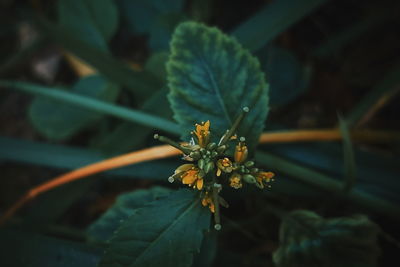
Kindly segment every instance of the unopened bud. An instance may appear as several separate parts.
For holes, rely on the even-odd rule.
[[[204,169],[206,163],[204,159],[199,159],[198,162],[198,166],[200,169]]]
[[[210,150],[214,150],[216,147],[217,146],[216,143],[210,143],[207,145],[207,149]]]
[[[214,169],[214,163],[211,161],[207,163],[204,168],[204,172],[207,174],[208,173]]]
[[[216,149],[219,154],[220,154],[224,153],[227,148],[227,146],[225,145],[220,145],[222,146],[218,146],[217,149]]]
[[[255,163],[252,161],[247,161],[244,165],[249,168],[253,166],[254,166]]]
[[[251,184],[255,184],[257,182],[255,177],[249,174],[245,174],[244,176],[243,174],[243,180],[248,183]]]

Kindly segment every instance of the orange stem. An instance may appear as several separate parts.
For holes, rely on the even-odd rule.
[[[109,170],[128,165],[137,163],[179,155],[181,152],[175,148],[168,145],[162,145],[137,151],[88,165],[56,177],[51,180],[33,188],[6,211],[0,218],[0,225],[5,223],[10,218],[25,204],[33,199],[40,194],[59,186],[94,174]]]
[[[16,213],[20,208],[40,194],[62,185],[97,173],[133,164],[147,161],[175,156],[183,153],[170,145],[162,145],[133,152],[95,163],[72,171],[56,177],[51,180],[33,188],[30,190],[7,210],[0,218],[0,225],[4,223]],[[308,141],[333,141],[342,139],[339,129],[317,129],[315,130],[294,130],[288,131],[263,133],[260,137],[259,143],[282,143]],[[357,130],[351,132],[352,138],[355,140],[371,142],[383,142],[400,141],[400,134],[397,132],[379,131]]]

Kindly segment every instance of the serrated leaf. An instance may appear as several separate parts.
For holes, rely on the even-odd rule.
[[[181,191],[171,193],[167,198],[152,202],[148,205],[138,210],[123,223],[110,241],[110,244],[105,253],[99,265],[100,267],[109,266],[149,266],[180,267],[191,266],[194,255],[199,252],[203,236],[202,231],[208,229],[210,216],[210,212],[201,205],[197,194],[188,190],[179,190]]]
[[[102,118],[103,115],[97,112],[81,108],[78,108],[72,105],[58,101],[49,99],[45,97],[36,97],[32,103],[29,110],[29,115],[32,123],[39,132],[48,138],[54,140],[62,140],[69,137],[93,123]],[[113,102],[116,98],[119,91],[118,87],[117,87],[100,76],[96,75],[94,76],[89,76],[81,79],[73,86],[72,91],[77,94],[109,102]]]
[[[206,26],[202,24],[193,22],[186,22],[179,25],[175,31],[171,43],[171,54],[167,66],[167,75],[170,91],[169,98],[174,113],[174,117],[182,127],[182,138],[187,140],[195,122],[211,120],[212,134],[214,138],[219,138],[231,125],[235,119],[240,113],[243,107],[247,106],[251,109],[238,131],[239,135],[246,137],[250,146],[255,146],[262,131],[268,110],[267,85],[258,61],[234,39],[226,35],[216,28]]]
[[[365,216],[359,215],[329,219],[325,219],[311,211],[302,210],[290,213],[286,216],[282,223],[280,231],[280,246],[272,256],[277,267],[311,266],[328,267],[370,267],[377,266],[377,258],[379,254],[379,248],[377,243],[378,227]]]
[[[99,219],[89,226],[87,232],[90,238],[96,241],[106,241],[111,238],[113,234],[118,228],[121,223],[136,212],[138,208],[140,208],[144,206],[148,203],[162,198],[166,196],[170,193],[170,190],[165,188],[159,187],[154,187],[147,190],[138,190],[131,192],[119,195],[116,201],[111,208],[108,209]]]
[[[78,38],[89,43],[104,51],[108,51],[107,45],[107,41],[109,41],[117,29],[118,23],[118,14],[116,6],[112,0],[60,0],[58,3],[58,9],[59,23],[73,31]]]

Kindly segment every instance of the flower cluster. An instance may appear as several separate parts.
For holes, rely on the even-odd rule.
[[[189,162],[178,167],[175,171],[173,175],[168,178],[169,182],[181,181],[182,183],[200,191],[201,200],[202,206],[208,206],[211,212],[215,214],[216,223],[215,225],[216,229],[220,228],[219,219],[219,205],[227,207],[228,205],[224,199],[219,194],[223,182],[227,182],[232,187],[236,189],[242,188],[244,183],[253,184],[262,189],[273,180],[274,174],[271,172],[265,172],[255,167],[254,161],[248,160],[248,156],[249,152],[244,137],[237,138],[235,132],[245,115],[250,110],[243,107],[243,111],[237,119],[230,130],[225,133],[217,143],[211,142],[210,121],[203,122],[199,124],[195,124],[195,130],[191,132],[192,138],[190,142],[181,144],[175,142],[163,136],[155,135],[155,138],[167,143],[179,149],[183,152],[183,159]],[[233,155],[229,155],[228,150],[229,146],[232,142],[236,143]]]

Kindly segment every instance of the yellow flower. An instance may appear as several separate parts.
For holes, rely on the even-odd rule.
[[[232,172],[233,168],[233,165],[230,159],[228,158],[222,158],[224,159],[219,159],[217,162],[217,171],[216,175],[219,176],[221,175],[222,171],[228,173]]]
[[[202,200],[202,205],[204,206],[208,206],[211,212],[214,213],[215,213],[215,206],[211,196],[210,196],[208,192],[207,191],[203,199]]]
[[[265,172],[261,171],[256,174],[256,176],[257,182],[260,188],[264,188],[264,183],[269,183],[271,181],[275,174],[271,172]]]
[[[175,170],[175,176],[182,180],[182,183],[191,186],[200,190],[203,188],[204,181],[202,176],[201,176],[199,168],[198,168],[193,164],[183,164]]]
[[[244,142],[239,142],[235,149],[234,156],[234,158],[235,162],[240,163],[244,162],[247,158],[248,153],[248,149]]]
[[[238,189],[242,187],[241,176],[240,174],[234,173],[230,178],[230,186],[236,189]]]
[[[205,148],[209,142],[210,140],[210,130],[209,132],[210,126],[210,122],[209,120],[205,122],[203,122],[200,124],[195,124],[196,129],[194,130],[196,131],[192,132],[195,136],[197,138],[198,144],[201,148]]]

